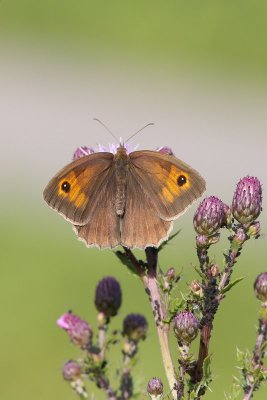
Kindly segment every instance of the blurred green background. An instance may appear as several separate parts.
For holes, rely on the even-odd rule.
[[[2,202],[0,210],[1,222],[1,277],[0,281],[1,327],[0,397],[5,400],[70,399],[76,398],[61,377],[61,364],[78,353],[54,322],[69,308],[95,326],[94,289],[99,279],[106,275],[113,275],[121,282],[124,298],[120,313],[112,325],[118,328],[127,312],[143,312],[149,320],[150,327],[148,339],[140,347],[140,363],[134,375],[145,384],[151,376],[164,376],[149,304],[140,282],[129,274],[110,251],[88,249],[76,239],[70,225],[48,208],[42,200],[42,190],[56,171],[71,160],[73,150],[80,145],[108,144],[112,138],[91,119],[99,117],[119,136],[127,137],[149,121],[157,123],[134,139],[140,148],[153,149],[161,145],[169,145],[179,157],[200,171],[207,181],[207,195],[214,193],[230,204],[235,185],[242,176],[249,174],[258,176],[266,188],[266,153],[267,143],[266,130],[267,6],[265,1],[167,1],[47,1],[1,0],[0,5],[0,124],[1,146],[0,150]],[[258,304],[254,297],[252,287],[256,274],[266,269],[265,198],[262,216],[263,235],[259,240],[248,243],[235,269],[234,276],[246,276],[245,280],[230,293],[217,314],[211,346],[215,379],[207,399],[222,399],[229,390],[236,370],[236,347],[251,349],[254,343]],[[181,234],[161,253],[160,264],[163,270],[173,266],[184,271],[181,291],[195,277],[192,266],[196,261],[192,221],[195,205],[175,223],[175,229],[182,228]],[[211,252],[220,264],[227,241],[225,235]],[[255,395],[255,399],[266,399],[267,391],[266,386]],[[120,360],[120,348],[111,360],[114,369]],[[96,391],[96,399],[104,399],[103,395]],[[178,357],[172,341],[174,360]]]

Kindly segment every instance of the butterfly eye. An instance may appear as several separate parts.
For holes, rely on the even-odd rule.
[[[186,184],[187,180],[187,178],[183,175],[179,175],[177,179],[177,182],[178,186],[182,187],[182,186]]]
[[[64,181],[61,186],[62,191],[65,191],[63,192],[68,193],[70,190],[71,186],[69,182],[68,181]]]

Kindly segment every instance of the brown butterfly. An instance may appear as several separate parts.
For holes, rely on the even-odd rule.
[[[72,162],[62,169],[48,184],[44,191],[44,198],[48,205],[73,224],[78,237],[89,246],[96,246],[100,248],[112,248],[120,245],[130,248],[139,248],[143,249],[150,246],[157,247],[169,236],[173,223],[205,190],[205,182],[198,172],[172,155],[164,154],[157,151],[134,151],[128,154],[124,145],[121,142],[115,154],[108,152],[100,152],[87,155]]]

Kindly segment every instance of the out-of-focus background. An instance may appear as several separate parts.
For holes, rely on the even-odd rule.
[[[235,185],[241,177],[249,174],[258,176],[266,189],[267,69],[267,6],[265,1],[244,2],[240,0],[223,2],[204,0],[200,2],[184,1],[70,1],[1,0],[0,5],[0,74],[1,252],[0,303],[1,307],[0,350],[0,396],[2,400],[75,399],[74,395],[61,377],[61,367],[65,360],[77,356],[77,350],[69,343],[65,334],[56,327],[55,320],[69,308],[95,326],[94,289],[99,279],[106,275],[113,275],[120,281],[124,295],[122,307],[112,326],[117,327],[128,312],[143,312],[149,320],[150,328],[147,341],[141,344],[140,363],[134,375],[145,384],[151,376],[160,376],[165,380],[148,300],[139,281],[130,275],[110,251],[88,249],[76,239],[70,225],[45,205],[42,199],[42,191],[48,181],[57,171],[71,160],[73,151],[80,145],[108,144],[113,139],[93,118],[101,118],[117,136],[127,137],[148,122],[156,123],[134,138],[134,143],[145,149],[152,149],[164,145],[170,146],[177,156],[199,170],[207,181],[207,195],[214,194],[230,204]],[[255,339],[258,303],[254,297],[252,287],[256,274],[266,270],[266,235],[258,240],[249,242],[235,269],[234,276],[246,276],[245,280],[237,286],[223,303],[216,318],[211,346],[215,379],[207,399],[222,399],[231,386],[232,375],[236,374],[236,348],[251,349]],[[160,264],[164,271],[170,266],[184,270],[181,290],[195,277],[192,266],[196,259],[192,221],[195,205],[175,223],[175,229],[182,229],[181,234],[161,253]],[[225,235],[212,251],[220,265],[227,242]],[[118,365],[121,356],[119,348],[111,360],[114,368]],[[264,233],[266,229],[266,198],[261,219]],[[255,399],[266,399],[267,387],[255,394]],[[104,399],[103,395],[96,391],[96,399]],[[175,340],[171,343],[175,354]]]

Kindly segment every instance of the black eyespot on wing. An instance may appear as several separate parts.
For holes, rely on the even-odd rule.
[[[64,181],[61,185],[61,190],[66,193],[70,193],[69,192],[71,188],[71,186],[69,182],[68,181]]]
[[[182,186],[186,184],[187,180],[187,178],[183,175],[179,175],[177,179],[177,182],[178,186],[182,187]]]

